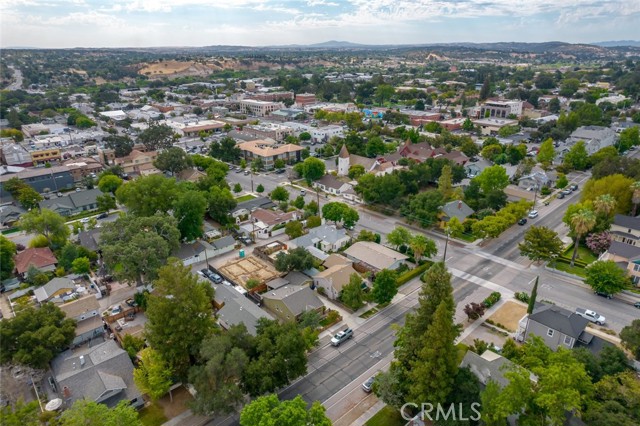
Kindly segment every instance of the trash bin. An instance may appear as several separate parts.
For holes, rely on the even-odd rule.
[[[240,249],[239,252],[239,256],[240,258],[244,258],[245,256],[245,251],[244,249]]]

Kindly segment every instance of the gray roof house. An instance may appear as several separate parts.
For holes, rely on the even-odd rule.
[[[325,252],[336,251],[343,247],[348,243],[350,239],[345,230],[341,228],[339,229],[334,225],[329,225],[325,224],[318,227],[310,229],[308,233],[295,239],[290,241],[289,244],[295,247],[315,247]]]
[[[266,209],[270,209],[276,207],[276,204],[272,202],[269,198],[265,197],[260,197],[242,202],[237,204],[236,208],[231,211],[231,216],[238,221],[240,216],[248,215],[254,210],[259,208]]]
[[[472,373],[477,377],[482,385],[486,385],[491,380],[503,387],[509,384],[509,380],[504,375],[504,373],[516,367],[514,363],[500,355],[490,350],[486,350],[481,356],[470,350],[468,350],[459,366],[463,368],[469,368]],[[537,379],[536,375],[530,374],[531,380],[535,382]]]
[[[601,149],[609,146],[613,146],[616,142],[617,136],[615,131],[611,128],[599,126],[581,126],[572,133],[566,141],[567,147],[570,147],[579,141],[584,141],[586,150],[589,155],[592,155]]]
[[[325,174],[323,177],[313,183],[313,186],[322,190],[322,191],[330,193],[335,195],[339,195],[353,187],[348,183],[342,182],[334,176],[330,174]]]
[[[74,282],[69,277],[56,277],[41,287],[35,289],[34,292],[38,303],[44,303],[48,301],[53,301],[53,299],[59,299],[58,301],[65,301],[65,294],[69,292],[73,292],[75,288]]]
[[[19,220],[20,216],[27,212],[23,208],[12,205],[7,205],[3,206],[0,206],[0,226],[9,226],[13,224]]]
[[[530,174],[522,177],[518,181],[518,187],[529,190],[530,189],[539,189],[545,186],[552,187],[557,179],[557,174],[553,172],[546,172],[542,169],[534,170]]]
[[[48,200],[44,200],[39,203],[40,208],[45,208],[54,211],[63,216],[69,216],[77,214],[83,211],[89,211],[98,209],[97,201],[97,197],[104,194],[99,189],[95,188],[95,189],[77,192],[71,192],[67,195],[60,197],[53,198]]]
[[[112,407],[122,400],[128,401],[137,408],[143,405],[144,401],[140,392],[135,385],[133,378],[133,365],[126,351],[120,348],[114,340],[108,340],[101,344],[76,351],[65,351],[52,360],[51,365],[58,391],[68,407],[79,399],[87,399]]]
[[[253,302],[230,286],[224,285],[216,285],[215,299],[216,305],[220,307],[217,312],[218,323],[224,328],[227,329],[234,325],[243,323],[250,334],[255,336],[257,334],[256,329],[257,322],[261,318],[273,319],[273,317],[259,307]]]
[[[442,220],[447,223],[451,218],[456,217],[462,223],[466,218],[474,213],[474,210],[470,207],[462,200],[455,200],[445,204],[442,209]]]
[[[321,311],[324,309],[324,305],[315,293],[309,286],[290,286],[288,285],[274,290],[270,290],[262,295],[264,306],[279,319],[284,322],[292,321],[296,321],[302,313],[312,310]]]
[[[626,215],[616,214],[610,230],[613,240],[632,245],[636,245],[640,246],[640,228],[640,218]]]
[[[90,229],[85,231],[80,231],[78,235],[78,241],[81,246],[89,250],[95,251],[99,250],[100,237],[102,230],[99,228]]]
[[[344,251],[344,255],[355,263],[358,263],[370,270],[377,271],[384,269],[388,269],[395,270],[408,259],[408,256],[376,243],[364,241],[359,241],[354,244]]]

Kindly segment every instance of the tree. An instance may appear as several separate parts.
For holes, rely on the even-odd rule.
[[[624,347],[628,349],[632,353],[636,360],[640,360],[640,319],[635,319],[630,325],[626,326],[621,330],[620,334],[620,338]]]
[[[138,413],[134,407],[128,401],[124,400],[120,401],[116,407],[110,409],[107,405],[86,399],[79,399],[74,402],[72,406],[64,411],[60,417],[57,424],[60,426],[118,426],[123,425],[138,426],[142,426],[142,422],[138,419]]]
[[[39,405],[37,401],[32,401],[25,404],[21,397],[13,404],[3,405],[0,409],[0,418],[2,421],[3,426],[39,426],[42,424],[39,419],[40,410],[39,409]]]
[[[581,238],[595,226],[596,220],[595,216],[591,210],[584,208],[571,215],[570,220],[570,227],[575,234],[574,249],[571,261],[571,266],[573,266],[578,252],[578,248]]]
[[[127,215],[114,222],[104,224],[101,235],[100,242],[104,261],[118,279],[130,282],[135,282],[140,285],[156,278],[159,268],[166,264],[171,252],[179,247],[180,232],[177,227],[177,221],[173,217],[162,215],[157,215],[149,217],[138,217]]]
[[[583,418],[584,421],[591,426],[606,426],[610,425],[631,426],[637,425],[640,421],[640,410],[637,401],[640,401],[640,383],[632,372],[625,372],[610,376],[606,376],[595,385],[594,398],[589,404]]]
[[[254,173],[264,168],[264,164],[262,159],[259,157],[255,157],[251,162],[251,171]]]
[[[479,99],[482,101],[486,100],[490,95],[491,93],[491,87],[490,76],[486,76],[484,80],[479,95]]]
[[[133,376],[136,385],[142,392],[147,394],[154,401],[166,394],[169,390],[172,384],[171,377],[171,371],[167,362],[162,357],[159,352],[150,347],[142,350],[139,355],[140,359],[138,366],[134,369]]]
[[[29,233],[33,233],[43,235],[47,240],[49,246],[53,249],[64,245],[70,233],[69,229],[65,222],[64,218],[54,211],[42,208],[40,211],[32,210],[22,216],[18,224],[19,228]]]
[[[303,196],[301,195],[297,197],[296,198],[292,203],[295,208],[300,209],[304,208],[305,202],[305,200]]]
[[[241,150],[236,146],[236,141],[232,138],[228,136],[223,138],[220,142],[212,142],[210,145],[210,149],[209,154],[213,157],[225,162],[233,162],[240,158],[241,154]]]
[[[484,194],[488,194],[495,190],[503,191],[509,183],[509,179],[505,169],[499,165],[495,165],[486,168],[477,176],[474,178],[478,183]]]
[[[531,315],[532,314],[534,310],[537,297],[537,293],[539,278],[539,276],[537,276],[530,296],[528,305],[527,310],[527,314]]]
[[[543,167],[548,168],[552,163],[555,157],[555,151],[552,138],[547,138],[541,145],[537,155],[537,161],[541,163]]]
[[[608,232],[602,232],[600,233],[592,233],[587,236],[586,240],[586,244],[589,249],[594,253],[599,255],[608,250],[610,246],[612,241],[612,235]]]
[[[348,178],[356,180],[360,177],[365,174],[366,170],[365,172],[364,166],[357,164],[350,166],[348,172]]]
[[[438,306],[433,317],[433,323],[429,324],[423,340],[428,343],[420,350],[409,374],[410,379],[409,396],[410,400],[426,402],[433,404],[444,403],[451,392],[454,380],[458,370],[457,350],[454,344],[458,331],[453,321],[454,314],[447,302],[443,300]]]
[[[553,260],[563,253],[564,245],[555,231],[543,226],[531,226],[525,233],[523,242],[518,245],[520,251],[520,255],[526,257],[535,262],[547,262]]]
[[[640,145],[640,141],[639,130],[637,127],[632,127],[625,129],[620,133],[618,143],[618,147],[620,152],[624,152],[635,146]]]
[[[581,171],[587,169],[589,162],[589,158],[584,141],[579,141],[575,143],[565,155],[563,161],[566,166],[572,169]]]
[[[242,191],[242,187],[240,183],[236,183],[233,188],[233,192],[236,193],[238,193]]]
[[[173,215],[177,222],[177,227],[180,232],[181,239],[185,241],[193,241],[203,235],[203,230],[204,216],[208,206],[207,200],[201,191],[187,191],[179,194],[173,206]]]
[[[197,355],[202,341],[210,334],[213,328],[213,320],[211,309],[211,301],[214,295],[212,287],[191,273],[190,267],[184,266],[178,259],[172,258],[168,263],[158,271],[158,278],[154,283],[154,290],[148,297],[146,315],[148,319],[146,324],[145,335],[150,346],[158,352],[163,359],[167,361],[176,377],[181,380],[186,380],[191,357]]]
[[[154,162],[154,166],[162,171],[169,172],[173,176],[193,166],[193,161],[189,155],[181,148],[177,147],[171,147],[159,153]]]
[[[134,336],[130,334],[126,334],[122,339],[122,345],[123,349],[127,352],[131,360],[135,361],[138,353],[146,346],[145,340],[142,338]],[[139,303],[138,306],[142,306]],[[135,293],[138,294],[143,294],[141,293]]]
[[[480,304],[473,302],[464,306],[464,313],[468,316],[468,321],[472,321],[477,319],[483,316],[485,311],[485,306],[481,302]],[[481,355],[481,352],[477,352],[477,353]]]
[[[174,132],[170,127],[164,124],[151,124],[148,128],[142,131],[138,136],[137,141],[143,144],[148,151],[167,150],[172,147],[173,143],[176,139]]]
[[[73,272],[77,274],[84,275],[89,274],[91,267],[89,259],[85,257],[77,257],[72,263],[72,268]]]
[[[354,311],[356,311],[363,306],[364,302],[364,293],[362,287],[362,277],[356,273],[351,273],[349,283],[343,286],[340,296],[340,299],[343,303]]]
[[[167,178],[160,174],[155,174],[143,177],[140,177],[133,181],[127,183],[116,190],[116,197],[119,203],[124,204],[127,208],[129,213],[136,216],[152,216],[159,212],[164,213],[168,212],[172,207],[178,194],[178,190],[175,180],[171,178]]]
[[[271,196],[272,200],[277,201],[285,202],[289,199],[290,193],[285,188],[281,186],[277,186],[271,193]]]
[[[307,218],[307,228],[310,229],[320,226],[322,225],[321,218],[318,216],[316,216],[312,215]]]
[[[258,184],[258,186],[256,188],[256,192],[260,194],[264,192],[265,189],[263,185],[262,184]]]
[[[281,272],[298,271],[306,270],[313,267],[313,256],[303,247],[297,247],[297,248],[290,250],[289,253],[280,252],[276,257],[274,265],[277,271]]]
[[[453,191],[452,182],[452,171],[450,165],[445,165],[442,169],[440,177],[438,180],[438,189],[442,194],[445,199],[446,200],[450,199]]]
[[[633,209],[632,210],[632,216],[636,217],[637,207],[640,202],[640,181],[636,181],[631,184],[632,196]]]
[[[392,270],[384,269],[376,274],[371,294],[372,298],[376,303],[381,304],[389,303],[397,293],[397,287],[396,282],[397,276],[397,272]]]
[[[312,181],[320,179],[325,173],[325,163],[321,160],[317,158],[313,157],[309,157],[302,162],[297,165],[295,169],[307,182],[310,185]]]
[[[274,168],[279,169],[284,169],[286,165],[285,161],[283,159],[279,158],[274,161]]]
[[[375,98],[378,102],[379,105],[384,105],[385,101],[389,100],[395,93],[395,89],[391,85],[387,84],[381,84],[376,87],[375,93]]]
[[[285,232],[289,237],[290,239],[294,239],[299,237],[303,235],[304,233],[302,223],[296,220],[290,222],[285,225]]]
[[[331,202],[326,204],[322,208],[322,214],[325,219],[328,220],[334,221],[336,224],[341,221],[343,222],[344,226],[348,227],[352,227],[359,219],[359,215],[357,211],[344,203],[338,202]]]
[[[104,193],[110,193],[114,195],[119,187],[123,184],[123,180],[117,176],[112,174],[106,174],[101,176],[98,182],[98,188]]]
[[[558,179],[556,183],[556,188],[562,189],[566,187],[569,183],[567,178],[565,174],[559,174],[558,177]]]
[[[430,258],[437,253],[437,247],[434,241],[422,234],[416,234],[411,237],[408,244],[413,252],[415,261],[418,262],[421,260],[423,255]]]
[[[615,211],[616,203],[616,199],[612,195],[608,194],[603,194],[596,197],[593,201],[594,210],[597,215],[601,215],[608,219],[612,217]]]
[[[40,202],[43,198],[39,193],[29,186],[25,185],[24,187],[20,188],[16,195],[16,199],[22,206],[24,208],[28,210],[37,208]]]
[[[585,282],[593,288],[597,292],[602,292],[610,294],[615,294],[629,287],[630,282],[625,270],[620,269],[614,261],[595,261],[586,268],[586,277]]]
[[[237,202],[233,195],[229,189],[216,186],[212,186],[208,194],[208,212],[212,219],[223,225],[229,223],[231,220],[229,214],[237,205]]]
[[[205,415],[218,414],[227,414],[236,410],[245,397],[241,387],[241,381],[243,373],[250,360],[248,354],[253,346],[253,337],[248,333],[245,324],[230,326],[226,333],[217,333],[206,338],[203,342],[200,349],[200,357],[203,363],[190,368],[190,381],[194,386],[197,392],[192,408],[196,413]]]
[[[407,245],[411,241],[412,235],[408,229],[401,226],[396,226],[386,237],[387,242],[393,246],[397,248],[403,245]]]
[[[52,303],[45,303],[38,309],[28,306],[19,310],[13,318],[6,318],[0,322],[0,359],[2,363],[12,362],[29,366],[38,369],[47,368],[49,361],[70,345],[75,335],[76,320],[65,318],[65,314],[56,306]]]
[[[116,158],[121,158],[126,156],[130,154],[134,147],[134,143],[128,136],[112,135],[108,135],[104,140],[106,148],[113,150]]]
[[[610,195],[609,201],[615,200],[615,213],[628,214],[632,207],[632,203],[633,191],[632,187],[634,180],[620,174],[614,174],[598,179],[590,179],[584,186],[581,200],[583,203],[589,201],[593,202],[595,208],[596,199],[603,195]]]
[[[457,217],[452,217],[447,223],[445,230],[451,236],[455,238],[461,237],[464,233],[464,226]]]
[[[108,194],[104,194],[96,197],[96,199],[98,210],[108,212],[117,208],[116,199]]]
[[[0,281],[4,281],[12,276],[15,265],[13,258],[16,253],[17,249],[17,245],[3,235],[0,235]]]
[[[298,395],[293,400],[279,401],[277,395],[272,394],[265,396],[261,396],[244,407],[241,413],[240,420],[240,426],[264,426],[268,425],[289,426],[297,426],[301,425],[310,426],[331,426],[331,420],[325,416],[325,408],[317,401],[313,403],[309,409],[307,409],[307,403]]]
[[[468,132],[472,131],[474,129],[474,125],[470,118],[467,117],[463,123],[462,125],[462,129]],[[465,152],[465,155],[469,155]]]

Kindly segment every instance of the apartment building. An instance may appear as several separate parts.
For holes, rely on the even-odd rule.
[[[273,112],[286,106],[281,102],[271,102],[252,99],[244,99],[239,101],[240,113],[260,117],[264,117],[269,115]]]
[[[479,118],[508,118],[511,114],[518,117],[522,116],[524,101],[504,101],[492,100],[494,101],[487,100],[480,108],[480,114]]]

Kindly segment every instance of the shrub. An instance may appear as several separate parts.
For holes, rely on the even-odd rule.
[[[548,187],[547,186],[543,186],[540,191],[541,195],[545,196],[551,194],[552,190]]]
[[[497,303],[501,298],[501,294],[498,292],[493,292],[481,303],[483,303],[486,309],[488,309]]]
[[[518,300],[525,303],[529,303],[530,299],[530,297],[528,293],[524,292],[515,292],[514,297]]]
[[[432,262],[426,262],[411,270],[405,272],[397,277],[396,282],[396,286],[400,286],[404,284],[414,278],[424,273],[432,264]]]
[[[338,312],[334,310],[330,310],[327,315],[326,318],[327,323],[331,324],[337,321],[340,317],[339,313]]]

